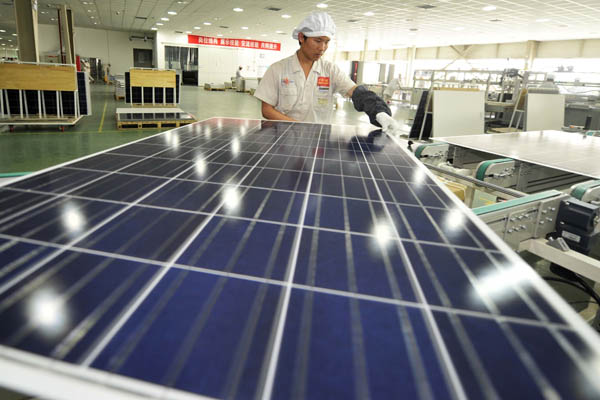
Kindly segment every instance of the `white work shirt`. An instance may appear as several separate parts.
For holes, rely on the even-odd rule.
[[[334,93],[347,94],[356,84],[333,63],[320,59],[315,62],[306,78],[296,53],[289,57],[272,64],[267,70],[254,95],[259,99],[273,106],[279,111],[288,116],[299,121],[326,123],[330,122],[334,104],[333,97]]]

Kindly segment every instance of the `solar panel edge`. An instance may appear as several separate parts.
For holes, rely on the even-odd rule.
[[[485,233],[488,238],[513,264],[522,265],[524,266],[523,270],[539,292],[541,292],[546,298],[550,300],[549,304],[555,309],[558,314],[568,322],[577,328],[591,348],[598,349],[598,356],[600,359],[600,337],[558,294],[531,268],[501,239],[480,219],[444,185],[440,184],[434,174],[417,159],[412,152],[404,148],[399,140],[394,136],[390,136],[402,150],[408,156],[413,159],[420,169],[437,183],[440,189],[450,198],[454,205],[463,211],[469,218],[472,223],[479,228],[481,232]]]

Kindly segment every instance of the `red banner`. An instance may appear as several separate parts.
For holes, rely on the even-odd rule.
[[[280,51],[281,45],[280,43],[272,42],[268,42],[246,39],[238,39],[222,38],[192,35],[188,35],[188,44],[195,44],[221,46],[257,49],[264,50],[269,50]]]

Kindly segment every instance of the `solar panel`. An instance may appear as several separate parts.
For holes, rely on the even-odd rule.
[[[92,115],[91,99],[91,95],[89,83],[89,77],[88,73],[80,70],[77,74],[78,96],[80,111],[80,115]]]
[[[0,385],[47,397],[192,399],[209,397],[222,398],[598,398],[600,391],[597,375],[600,350],[598,336],[519,258],[439,183],[412,155],[391,138],[357,127],[220,118],[212,118],[52,168],[0,188],[0,355]]]
[[[445,138],[439,138],[438,140],[461,147],[477,150],[553,168],[564,171],[600,179],[600,165],[597,161],[600,156],[600,139],[592,136],[587,136],[580,133],[548,130],[549,131],[537,131],[479,135],[460,136]]]

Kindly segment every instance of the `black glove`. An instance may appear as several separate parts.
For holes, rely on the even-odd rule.
[[[357,111],[364,111],[369,117],[371,123],[376,126],[381,127],[380,123],[376,119],[376,115],[381,112],[383,112],[391,116],[392,114],[390,109],[383,99],[382,99],[373,92],[360,85],[355,88],[352,95],[352,99],[354,106]]]

